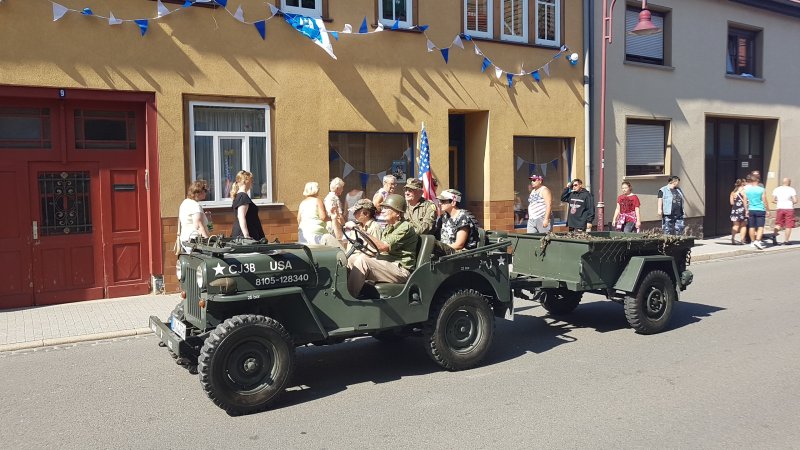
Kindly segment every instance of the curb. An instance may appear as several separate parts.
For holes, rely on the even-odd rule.
[[[779,253],[788,252],[796,250],[800,250],[800,245],[794,245],[778,248],[772,247],[768,250],[745,249],[741,249],[733,251],[719,252],[700,255],[692,255],[692,263],[740,256]]]
[[[148,328],[133,329],[98,333],[83,335],[62,337],[36,340],[18,343],[0,345],[0,352],[9,352],[61,345],[72,344],[81,342],[105,340],[123,337],[152,334],[152,330]]]

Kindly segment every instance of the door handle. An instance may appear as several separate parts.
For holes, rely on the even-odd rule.
[[[32,224],[32,230],[33,240],[38,240],[38,223],[37,221],[33,221]]]

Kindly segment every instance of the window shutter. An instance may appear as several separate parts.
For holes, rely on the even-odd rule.
[[[638,23],[639,17],[639,11],[628,9],[626,11],[626,22],[625,26],[626,34],[626,51],[627,55],[663,60],[664,57],[663,32],[647,36],[639,36],[628,34],[635,28]],[[664,20],[663,16],[652,13],[652,23],[663,30],[664,24]]]
[[[656,124],[652,125],[648,124],[628,123],[626,133],[626,164],[630,166],[663,166],[665,163],[665,128],[664,124]]]

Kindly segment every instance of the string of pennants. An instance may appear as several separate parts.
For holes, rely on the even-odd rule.
[[[538,174],[546,176],[548,167],[551,166],[557,170],[558,168],[559,159],[557,158],[545,163],[536,163],[530,162],[516,155],[516,169],[518,172],[523,165],[527,164],[528,170],[529,175]]]
[[[269,17],[253,21],[246,21],[241,5],[233,12],[228,7],[229,0],[186,0],[182,6],[175,9],[168,9],[161,0],[157,0],[156,16],[147,18],[129,19],[118,19],[110,10],[108,16],[97,14],[90,8],[72,9],[51,0],[46,0],[52,3],[53,21],[58,21],[68,13],[73,13],[106,21],[111,26],[134,22],[143,37],[148,31],[150,22],[181,12],[196,4],[218,5],[237,21],[254,27],[262,39],[266,40],[266,28],[267,22],[281,15],[285,21],[299,32],[305,35],[326,51],[332,58],[336,59],[329,36],[338,41],[341,35],[369,35],[382,32],[386,29],[381,22],[371,31],[365,17],[356,33],[349,23],[340,31],[326,30],[324,21],[282,11],[273,4],[267,3],[270,13]],[[515,79],[530,76],[537,83],[542,82],[542,74],[550,77],[550,64],[570,50],[566,45],[562,45],[557,53],[544,64],[530,70],[526,70],[514,71],[506,70],[496,65],[479,47],[469,34],[459,33],[446,48],[438,46],[429,38],[427,31],[430,25],[416,25],[402,28],[398,19],[388,30],[412,30],[421,32],[425,36],[427,52],[439,51],[446,64],[449,62],[450,50],[455,47],[465,50],[464,40],[473,45],[474,54],[482,58],[481,73],[492,67],[497,80],[505,80],[507,87],[512,88]]]
[[[329,158],[331,162],[334,161],[339,160],[344,163],[343,171],[341,178],[343,179],[352,173],[355,172],[359,174],[359,178],[363,189],[365,190],[370,176],[376,176],[381,184],[384,176],[390,173],[389,169],[375,173],[370,173],[358,170],[344,159],[336,150],[330,148]],[[413,149],[410,147],[403,152],[403,158],[407,161],[412,161],[413,157]]]

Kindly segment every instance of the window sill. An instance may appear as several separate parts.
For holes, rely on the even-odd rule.
[[[651,175],[626,175],[623,179],[623,181],[630,180],[651,180],[666,179],[670,177],[670,175],[664,174],[655,174]]]
[[[624,61],[624,65],[631,65],[629,66],[648,68],[665,71],[673,71],[676,69],[672,66],[662,65],[655,63],[648,63],[633,61],[628,61]]]
[[[488,38],[471,36],[471,39],[474,41],[489,42],[519,46],[548,49],[560,50],[561,47],[557,45],[543,45],[535,44],[527,42],[521,42],[513,41],[498,39],[492,39]]]
[[[744,76],[733,74],[727,74],[726,73],[725,78],[732,79],[743,80],[757,82],[765,82],[765,79],[760,77],[756,77]]]
[[[420,25],[412,25],[413,28],[399,28],[396,30],[392,30],[391,27],[393,25],[388,25],[384,24],[384,31],[399,32],[404,32],[421,34],[423,32],[417,28]],[[376,23],[370,25],[372,28],[372,32],[379,25]],[[355,31],[353,34],[357,34]]]
[[[232,201],[222,201],[216,202],[200,202],[201,206],[205,209],[213,210],[224,209],[230,209],[232,206]],[[258,206],[274,207],[278,207],[285,206],[285,204],[281,202],[270,202],[266,200],[254,199],[253,202]]]

